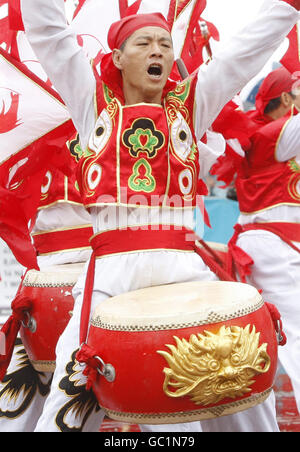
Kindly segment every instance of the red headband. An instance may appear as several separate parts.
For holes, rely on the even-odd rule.
[[[280,67],[269,74],[264,80],[260,88],[256,97],[256,108],[261,115],[263,115],[266,107],[271,100],[280,97],[283,92],[290,92],[295,84],[295,79],[293,79],[291,74],[288,70],[283,67]]]
[[[115,49],[119,49],[126,40],[136,31],[141,28],[152,26],[158,27],[162,28],[171,33],[170,28],[164,16],[160,13],[154,13],[150,14],[139,14],[128,16],[112,24],[109,30],[108,35],[108,44],[111,50]]]

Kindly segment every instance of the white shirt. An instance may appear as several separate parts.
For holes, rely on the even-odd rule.
[[[39,209],[32,233],[34,234],[50,231],[54,231],[63,228],[70,228],[80,226],[84,227],[91,224],[91,219],[90,215],[84,207],[80,205],[75,205],[68,203],[58,203],[54,205],[40,210]],[[91,250],[87,249],[61,251],[48,255],[38,256],[38,264],[41,269],[55,265],[60,265],[72,263],[85,262],[88,260],[91,254]]]

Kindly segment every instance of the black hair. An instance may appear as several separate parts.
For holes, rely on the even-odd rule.
[[[276,109],[280,107],[281,103],[281,96],[276,98],[275,98],[271,100],[270,101],[267,105],[264,111],[264,114],[269,114],[276,110]],[[294,100],[296,96],[291,92],[288,93]]]
[[[122,52],[123,52],[127,43],[128,39],[127,39],[121,44],[123,45],[121,45],[119,50]]]

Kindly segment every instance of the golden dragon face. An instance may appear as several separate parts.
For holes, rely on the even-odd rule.
[[[267,353],[267,344],[259,345],[260,333],[256,333],[256,328],[249,325],[245,328],[235,326],[227,327],[223,326],[216,334],[205,330],[204,334],[192,335],[189,341],[175,337],[176,346],[172,345],[166,345],[172,353],[161,351],[157,352],[165,358],[170,367],[164,369],[165,377],[163,389],[167,396],[175,398],[189,396],[195,404],[205,406],[217,403],[226,398],[235,399],[251,392],[251,387],[255,381],[253,377],[268,372],[272,361]]]

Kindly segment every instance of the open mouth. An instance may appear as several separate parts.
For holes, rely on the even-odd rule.
[[[162,66],[159,64],[151,64],[148,69],[147,71],[148,73],[151,77],[160,78],[162,74],[163,70],[162,71]]]

